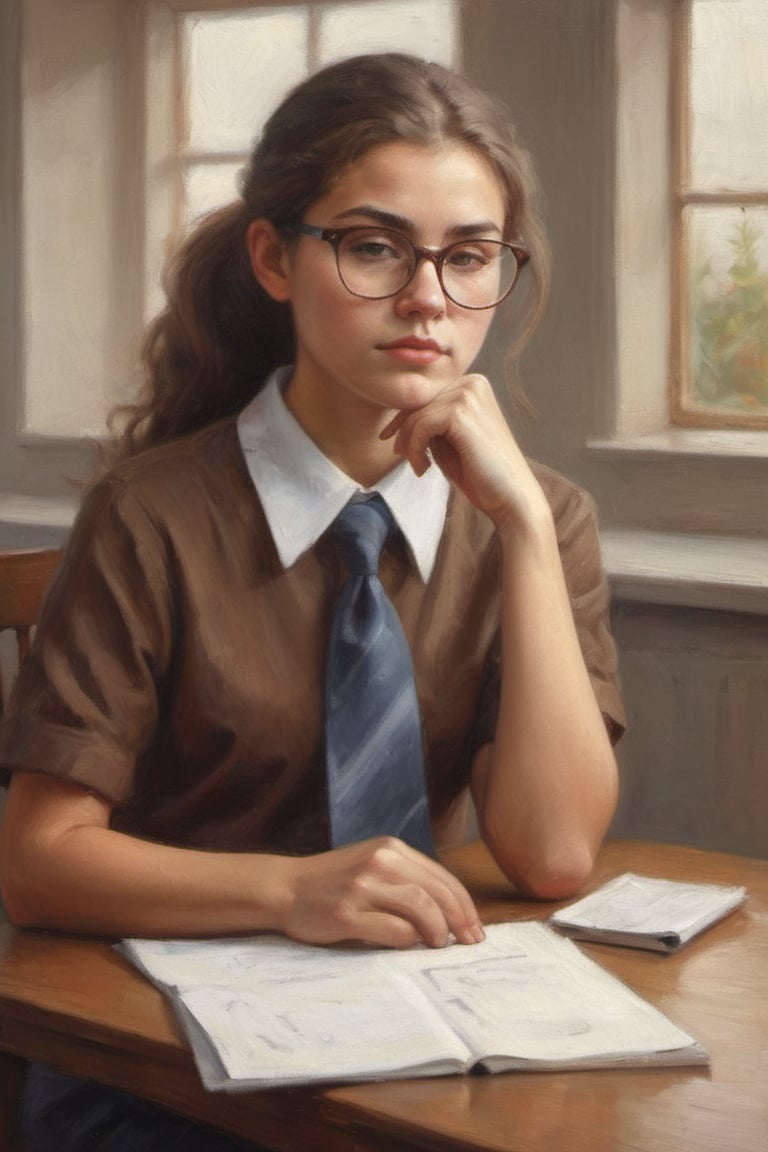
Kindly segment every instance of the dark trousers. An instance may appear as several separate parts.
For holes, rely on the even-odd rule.
[[[120,1091],[89,1081],[63,1075],[35,1063],[28,1068],[22,1106],[21,1126],[24,1152],[259,1152],[255,1145],[243,1143],[218,1131],[179,1116]]]

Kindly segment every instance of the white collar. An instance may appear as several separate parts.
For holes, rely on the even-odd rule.
[[[332,463],[307,435],[285,405],[282,390],[291,375],[290,366],[274,371],[261,391],[241,413],[237,421],[238,434],[248,470],[262,504],[282,564],[287,569],[316,542],[352,497],[376,491],[384,498],[408,544],[424,582],[429,580],[444,526],[450,484],[435,464],[420,478],[405,461],[385,476],[373,489],[364,489]]]

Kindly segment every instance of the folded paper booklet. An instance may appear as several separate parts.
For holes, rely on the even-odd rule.
[[[211,1090],[237,1091],[303,1083],[444,1075],[474,1070],[555,1070],[620,1066],[707,1064],[708,1054],[691,1036],[546,925],[534,921],[490,926],[484,943],[436,950],[420,947],[405,952],[313,947],[275,936],[213,941],[124,940],[117,948],[170,997],[192,1048],[203,1083]]]
[[[561,909],[550,918],[550,923],[574,938],[665,952],[674,952],[699,933],[729,913],[746,899],[745,887],[683,882],[645,877],[625,872],[589,895]]]

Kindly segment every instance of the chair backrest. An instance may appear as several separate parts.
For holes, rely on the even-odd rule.
[[[44,596],[61,556],[61,550],[57,548],[0,552],[0,631],[13,630],[16,638],[16,650],[19,664],[24,658],[28,650],[32,629],[36,623]],[[3,707],[2,669],[0,667],[0,715]]]

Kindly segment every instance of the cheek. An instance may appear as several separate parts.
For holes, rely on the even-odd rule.
[[[339,281],[331,251],[325,252],[326,245],[309,240],[306,245],[302,244],[293,255],[290,274],[290,302],[297,324],[312,324],[313,318],[333,312],[338,305],[338,299],[343,288]],[[310,244],[317,244],[317,250],[310,248]]]
[[[335,351],[336,355],[343,354],[346,343],[371,337],[376,328],[376,316],[370,302],[360,300],[346,292],[337,281],[314,283],[311,290],[307,290],[294,300],[294,318],[298,339],[314,343],[320,342]]]
[[[472,360],[479,352],[487,335],[493,319],[493,314],[489,315],[479,312],[465,316],[462,334],[462,344],[465,352]]]

